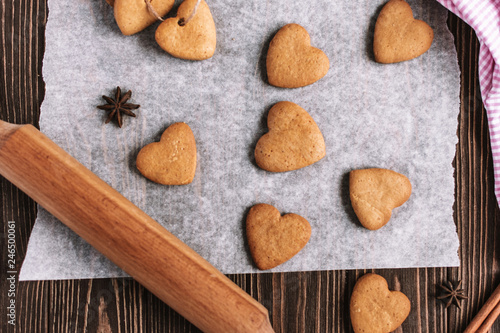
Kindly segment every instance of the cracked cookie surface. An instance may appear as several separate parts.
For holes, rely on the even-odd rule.
[[[352,170],[349,175],[349,188],[352,207],[360,222],[364,227],[371,230],[375,230],[379,229],[388,223],[391,217],[393,209],[400,206],[406,202],[410,197],[412,188],[409,179],[405,176],[389,169],[371,168],[371,169]]]

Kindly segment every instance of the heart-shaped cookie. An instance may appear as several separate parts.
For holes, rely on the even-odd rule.
[[[309,33],[301,26],[297,24],[288,24],[281,28],[275,35],[270,43],[267,55],[266,63],[268,80],[271,85],[286,88],[293,88],[302,87],[313,83],[325,76],[329,68],[329,60],[325,53],[319,49],[311,46]]]
[[[371,169],[363,169],[351,171],[349,177],[349,187],[351,203],[354,210],[359,220],[364,227],[371,230],[376,230],[384,226],[391,219],[392,209],[400,206],[408,200],[411,194],[412,187],[408,178],[401,174],[391,170],[385,169],[373,168]]]
[[[380,63],[394,63],[409,60],[418,57],[427,51],[431,46],[433,39],[433,31],[431,27],[423,21],[414,19],[411,7],[404,0],[390,0],[382,9],[377,19],[375,27],[374,36],[373,48],[376,61]]]
[[[162,135],[160,141],[149,144],[142,148],[137,156],[136,165],[141,174],[147,178],[155,182],[166,185],[182,185],[191,183],[194,177],[196,168],[196,145],[194,136],[190,128],[187,124],[179,122],[173,124],[166,129]]]
[[[273,172],[281,172],[294,170],[305,167],[318,161],[324,157],[326,153],[324,138],[319,128],[310,115],[305,110],[295,103],[284,101],[274,105],[269,112],[267,121],[269,132],[262,136],[257,143],[255,150],[255,157],[257,165],[262,169]]]
[[[153,8],[160,17],[165,15],[170,11],[174,4],[174,0],[114,0],[114,15],[118,26],[124,35],[131,35],[141,31],[152,24],[157,20],[157,17],[151,13],[145,1],[150,1],[150,3]]]
[[[273,206],[266,204],[257,204],[250,209],[246,219],[246,232],[251,255],[255,263],[259,269],[264,270],[270,269],[279,265],[287,261],[297,254],[307,243],[311,235],[311,227],[308,221],[302,217],[296,214],[288,214],[281,216],[280,212]]]
[[[401,325],[408,316],[411,308],[411,304],[408,298],[402,293],[398,291],[390,291],[386,280],[380,275],[370,273],[362,276],[356,283],[351,296],[350,305],[350,315],[353,329],[355,333],[367,332],[374,333],[388,333],[393,331]]]
[[[175,57],[190,60],[204,60],[213,56],[216,46],[216,30],[212,15],[208,6],[204,0],[201,1],[196,9],[195,8],[197,0],[185,0],[179,7],[176,17],[167,19],[157,28],[155,36],[157,42],[163,50]],[[182,24],[193,12],[195,9],[195,14],[186,24]]]

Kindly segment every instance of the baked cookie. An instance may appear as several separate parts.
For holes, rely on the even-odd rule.
[[[166,185],[182,185],[191,183],[194,177],[196,168],[196,145],[194,136],[189,126],[184,123],[180,122],[173,124],[166,129],[162,135],[160,141],[149,144],[142,148],[137,156],[136,165],[141,174],[154,182]]]
[[[312,164],[318,161],[324,157],[326,153],[324,138],[320,130],[314,120],[305,110],[295,103],[284,101],[274,105],[269,112],[267,121],[269,132],[262,136],[257,143],[255,150],[255,157],[257,165],[262,169],[273,172],[281,172],[295,170]]]
[[[354,210],[359,220],[364,227],[371,230],[376,230],[384,226],[388,222],[391,217],[392,209],[400,206],[408,200],[411,194],[412,187],[408,178],[401,174],[391,170],[385,169],[374,168],[372,169],[363,169],[351,171],[349,177],[349,187],[351,203]]]
[[[131,35],[141,31],[152,24],[157,21],[157,17],[151,13],[145,1],[149,1],[147,0],[114,0],[114,16],[118,26],[124,35]],[[149,0],[151,5],[160,17],[165,15],[170,11],[174,4],[174,0]]]
[[[414,19],[411,8],[408,3],[402,0],[390,0],[382,9],[377,19],[375,27],[373,47],[375,60],[380,63],[394,63],[409,60],[418,57],[427,51],[431,46],[433,39],[433,31],[431,27],[423,21]]]
[[[402,293],[398,291],[390,291],[386,280],[380,275],[370,273],[362,276],[356,283],[351,296],[350,305],[350,315],[353,329],[355,333],[387,333],[392,332],[401,325],[408,316],[411,308],[411,304],[408,298]]]
[[[246,233],[252,258],[258,268],[264,270],[273,268],[287,261],[297,254],[307,243],[311,235],[311,227],[308,221],[302,217],[296,214],[288,214],[281,216],[280,212],[273,206],[266,204],[257,204],[250,209],[246,219]]]
[[[268,80],[271,85],[286,88],[294,88],[301,87],[312,84],[325,76],[329,69],[329,60],[325,53],[319,49],[311,46],[308,32],[301,26],[297,24],[288,24],[281,28],[276,34],[270,43],[267,55],[266,64]]]
[[[194,16],[185,24],[182,23],[192,14],[198,0],[185,0],[179,7],[176,17],[167,19],[157,27],[155,37],[157,42],[163,50],[175,57],[190,60],[204,60],[213,56],[216,46],[216,30],[212,15],[208,6],[204,0],[201,1],[196,9]]]

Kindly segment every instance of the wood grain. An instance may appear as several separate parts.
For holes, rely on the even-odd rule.
[[[268,317],[268,311],[203,258],[80,163],[33,126],[12,124],[0,120],[0,173],[22,190],[82,238],[155,295],[205,332],[240,332],[257,333],[272,332]],[[99,311],[99,322],[109,326],[105,302],[100,298]]]
[[[479,43],[471,28],[451,14],[448,22],[455,39],[461,71],[461,107],[459,118],[457,153],[454,161],[456,185],[455,219],[461,246],[459,252],[461,263],[460,268],[432,268],[373,270],[388,279],[390,288],[399,289],[412,300],[412,310],[409,317],[396,332],[462,332],[500,281],[498,263],[499,253],[500,214],[493,189],[493,171],[487,121],[479,90],[477,63]],[[104,332],[109,329],[114,332],[200,332],[136,282],[128,279],[100,279],[96,280],[40,281],[17,283],[16,309],[17,324],[14,328],[1,321],[0,332]],[[269,310],[271,322],[276,332],[351,332],[348,310],[349,298],[356,279],[367,271],[358,270],[261,274],[245,274],[230,275],[231,279],[263,304]],[[0,5],[0,119],[15,123],[38,124],[39,108],[44,96],[44,86],[41,75],[44,39],[44,27],[48,11],[44,0],[3,0]],[[25,255],[28,239],[36,214],[36,204],[2,177],[0,184],[2,227],[0,253],[4,253],[7,221],[16,221],[17,269]],[[445,309],[442,303],[435,299],[439,284],[448,279],[454,281],[461,280],[469,298],[463,302],[462,310],[452,307]],[[2,254],[0,277],[0,318],[5,318],[6,312],[5,271],[6,257]],[[491,332],[500,333],[500,321],[493,325]]]

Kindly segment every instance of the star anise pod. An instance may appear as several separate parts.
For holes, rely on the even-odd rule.
[[[452,304],[456,305],[461,310],[461,299],[469,299],[465,294],[465,290],[460,288],[462,281],[460,280],[455,287],[450,281],[445,282],[445,284],[439,286],[442,290],[442,295],[436,298],[446,302],[446,309]]]
[[[104,110],[109,112],[108,118],[105,122],[105,124],[109,123],[113,117],[116,117],[119,127],[121,128],[123,123],[122,114],[124,114],[133,117],[137,116],[131,111],[140,107],[141,106],[137,104],[127,103],[133,93],[129,89],[122,97],[120,87],[117,87],[114,100],[112,97],[104,96],[103,94],[102,98],[109,104],[100,105],[96,107],[100,109]]]

